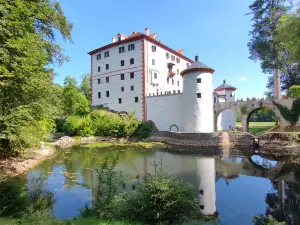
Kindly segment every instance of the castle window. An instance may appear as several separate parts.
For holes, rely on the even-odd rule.
[[[138,97],[135,97],[135,102],[138,102]]]
[[[106,70],[110,69],[109,68],[109,64],[106,64]]]
[[[156,52],[156,46],[152,45],[152,52]]]
[[[97,54],[97,60],[100,60],[101,58],[101,53],[99,54]]]
[[[201,78],[197,78],[197,83],[201,83]]]
[[[128,51],[131,51],[135,49],[135,44],[132,44],[128,45]]]
[[[131,86],[131,91],[134,91],[134,86]]]
[[[131,58],[130,61],[130,65],[133,65],[134,63],[134,58]]]
[[[167,84],[169,84],[169,78],[167,78]]]
[[[179,63],[180,63],[180,58],[176,58],[176,62]]]
[[[121,66],[124,66],[125,65],[125,61],[123,60],[119,61],[121,62]]]
[[[175,60],[175,56],[173,54],[171,57],[172,62],[173,61]]]
[[[177,91],[173,90],[173,94],[177,93],[175,92]]]
[[[121,92],[124,92],[124,87],[121,87]]]
[[[101,82],[101,79],[98,79],[98,84],[102,83]]]
[[[104,52],[104,56],[105,58],[109,57],[109,51],[105,51],[107,52]]]
[[[180,93],[180,90],[178,90],[178,93]]]
[[[101,98],[101,92],[98,92],[98,98]]]
[[[106,97],[109,97],[109,91],[106,91]]]
[[[121,80],[124,80],[125,78],[124,74],[121,74],[120,76]]]
[[[179,88],[180,84],[179,81],[177,81],[177,85]]]
[[[154,73],[154,79],[157,79],[157,73]]]
[[[200,205],[200,209],[203,210],[204,210],[204,205]]]
[[[187,68],[189,65],[189,63],[186,63]]]
[[[106,77],[106,83],[109,83],[109,77]]]
[[[204,190],[200,190],[199,193],[203,195],[204,194]]]
[[[166,58],[169,59],[170,57],[170,55],[167,51],[166,53]]]
[[[179,69],[177,69],[177,74],[179,74]]]
[[[201,93],[197,93],[197,98],[201,98]]]
[[[119,53],[121,53],[125,52],[125,47],[123,46],[121,47],[119,47]]]
[[[120,98],[118,98],[119,105],[120,104],[122,103],[122,99]]]
[[[131,72],[130,75],[130,79],[133,79],[134,77],[134,72]]]
[[[155,59],[152,59],[152,65],[155,65]]]
[[[98,67],[98,72],[102,71],[101,70],[101,67],[99,65]]]
[[[230,97],[232,97],[232,94],[230,94]]]
[[[172,85],[174,85],[174,79],[172,79]]]

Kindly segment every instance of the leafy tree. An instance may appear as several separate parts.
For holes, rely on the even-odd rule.
[[[255,225],[285,225],[288,223],[283,222],[279,222],[275,220],[272,216],[268,215],[270,216],[257,215],[259,216],[255,216],[253,220],[254,224]]]
[[[297,99],[293,101],[293,104],[291,109],[287,108],[287,107],[280,104],[274,101],[273,100],[273,104],[277,107],[284,119],[290,123],[292,125],[290,126],[295,126],[297,123],[299,119],[300,113],[300,99]]]
[[[288,8],[286,5],[287,0],[255,0],[249,7],[253,16],[252,20],[253,22],[253,28],[249,35],[253,36],[248,44],[248,46],[250,53],[250,59],[255,60],[261,60],[261,67],[264,73],[268,73],[269,74],[274,73],[274,90],[279,86],[280,88],[280,72],[279,70],[281,65],[280,58],[280,53],[278,45],[274,39],[279,22],[279,19],[287,12]]]
[[[300,85],[294,85],[290,87],[288,91],[288,95],[293,98],[300,98]]]
[[[276,41],[280,44],[282,48],[288,50],[290,57],[293,62],[300,62],[300,10],[300,6],[299,4],[297,11],[294,13],[282,16],[280,20],[279,27],[277,28]]]
[[[72,77],[66,77],[64,83],[63,98],[62,103],[65,116],[66,115],[80,115],[80,116],[88,114],[90,110],[89,109],[89,102],[84,95],[80,90],[77,85],[77,82],[75,78],[71,78]]]
[[[80,88],[82,92],[89,101],[90,101],[91,90],[91,86],[89,85],[91,85],[90,81],[91,77],[89,73],[85,73],[87,74],[83,74],[80,86]]]
[[[54,98],[52,78],[53,72],[46,67],[50,63],[62,63],[68,58],[63,55],[62,49],[55,42],[55,34],[60,33],[64,39],[71,40],[71,36],[72,24],[68,22],[58,2],[47,0],[38,0],[32,1],[26,0],[0,0],[0,75],[0,132],[7,138],[8,138],[14,147],[25,147],[38,144],[41,139],[49,135],[52,129],[52,119],[55,109],[51,104]],[[36,139],[28,138],[31,134],[37,134],[41,132]],[[41,123],[46,125],[41,128]]]

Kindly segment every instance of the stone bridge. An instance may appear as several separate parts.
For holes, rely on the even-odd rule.
[[[248,132],[249,124],[249,119],[253,112],[254,112],[262,108],[268,108],[272,110],[277,116],[282,127],[289,125],[289,123],[282,117],[280,113],[276,107],[272,102],[272,101],[264,99],[260,99],[262,100],[255,100],[241,101],[231,102],[215,103],[214,106],[214,121],[215,131],[217,131],[217,120],[219,115],[224,111],[230,109],[236,112],[236,113],[240,113],[241,117],[242,130],[245,132]],[[293,99],[281,99],[275,101],[289,108],[291,108],[293,101]]]

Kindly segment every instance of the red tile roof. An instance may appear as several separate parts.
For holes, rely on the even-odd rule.
[[[194,61],[191,59],[172,49],[151,37],[142,33],[138,32],[134,32],[134,33],[125,38],[124,40],[118,41],[115,42],[88,52],[89,55],[92,55],[96,53],[110,48],[122,44],[137,40],[141,39],[145,39],[154,44],[158,46],[187,61],[191,63]]]

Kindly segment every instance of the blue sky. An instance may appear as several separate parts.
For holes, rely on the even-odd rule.
[[[56,82],[62,84],[65,76],[76,77],[78,81],[83,73],[90,72],[90,58],[87,52],[94,49],[111,43],[111,38],[119,32],[128,35],[135,31],[143,32],[145,27],[149,28],[151,33],[157,33],[160,41],[174,49],[184,49],[187,57],[193,58],[197,54],[202,62],[215,69],[214,82],[215,87],[221,84],[224,78],[230,84],[237,87],[237,97],[243,97],[262,96],[266,88],[267,76],[261,72],[260,63],[251,61],[249,55],[247,44],[250,38],[248,34],[251,29],[251,16],[245,16],[249,11],[248,5],[252,4],[252,0],[149,0],[140,1],[136,0],[128,0],[124,1],[118,0],[60,0],[63,9],[67,17],[74,25],[73,34],[73,43],[67,43],[57,36],[58,43],[65,49],[65,53],[70,57],[70,62],[54,69],[58,75],[55,79]]]

